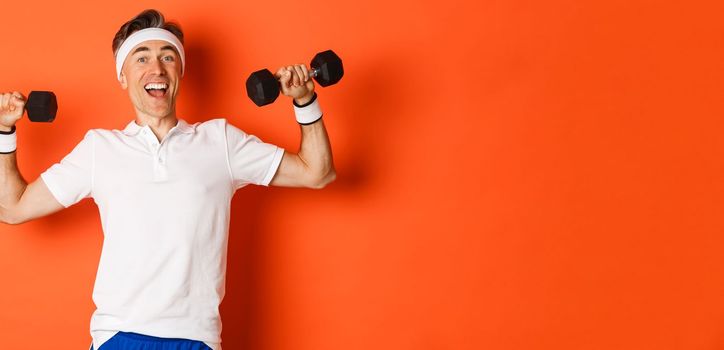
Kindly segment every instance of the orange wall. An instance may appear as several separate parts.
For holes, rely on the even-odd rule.
[[[55,124],[19,123],[19,165],[28,181],[68,153],[89,128],[121,128],[134,117],[127,95],[115,82],[110,43],[119,25],[146,7],[155,7],[182,24],[187,36],[188,64],[179,103],[180,116],[192,122],[224,116],[248,132],[295,151],[300,137],[288,99],[265,108],[256,108],[245,96],[244,81],[251,71],[310,60],[315,52],[331,48],[342,56],[347,74],[337,86],[318,89],[338,168],[338,180],[322,191],[247,187],[235,195],[230,241],[227,297],[221,306],[225,349],[391,349],[724,349],[723,159],[724,5],[719,1],[676,2],[635,0],[579,1],[367,1],[344,5],[336,1],[303,2],[137,1],[98,2],[68,1],[6,1],[0,10],[0,91],[54,90],[61,106]],[[90,342],[91,295],[103,237],[95,204],[87,200],[58,214],[19,226],[0,225],[0,338],[5,349],[86,349]]]

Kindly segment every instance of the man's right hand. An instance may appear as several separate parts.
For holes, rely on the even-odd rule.
[[[26,98],[19,92],[15,91],[13,92],[0,94],[0,131],[10,131],[15,124],[22,118],[26,102]]]

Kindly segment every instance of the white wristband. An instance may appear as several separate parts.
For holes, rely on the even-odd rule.
[[[12,129],[9,133],[0,132],[0,153],[13,153],[16,149],[16,137],[15,128],[14,125]]]
[[[295,114],[297,122],[303,125],[311,124],[319,120],[322,116],[322,111],[320,106],[317,100],[317,96],[316,91],[311,100],[307,103],[303,105],[297,105],[296,101],[293,101]]]

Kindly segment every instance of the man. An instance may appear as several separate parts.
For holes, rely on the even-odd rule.
[[[41,174],[40,178],[28,185],[18,171],[15,153],[15,124],[22,116],[26,98],[17,92],[3,94],[0,103],[0,184],[0,221],[16,224],[47,215],[74,204],[84,198],[92,197],[99,208],[104,235],[104,242],[92,298],[97,307],[91,318],[92,349],[108,350],[121,349],[221,349],[221,322],[218,309],[224,295],[227,243],[231,200],[235,191],[247,184],[320,188],[334,180],[335,174],[329,142],[312,81],[304,64],[282,67],[276,73],[284,95],[293,98],[295,115],[301,126],[301,146],[298,154],[291,153],[245,133],[221,118],[191,125],[176,116],[176,98],[185,69],[183,34],[177,25],[164,21],[162,13],[148,9],[124,24],[115,36],[113,45],[119,84],[127,91],[137,117],[122,130],[91,129],[70,154]]]

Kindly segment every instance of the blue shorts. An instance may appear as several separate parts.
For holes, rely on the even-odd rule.
[[[200,341],[177,338],[163,338],[128,332],[119,332],[100,346],[98,350],[212,350],[206,344]],[[90,350],[94,350],[92,344]]]

